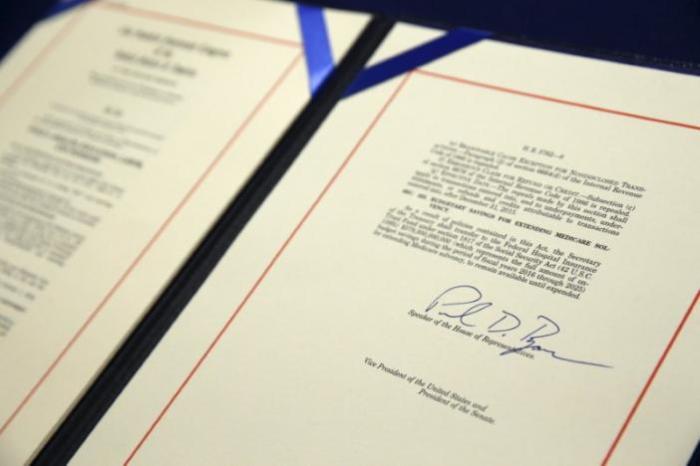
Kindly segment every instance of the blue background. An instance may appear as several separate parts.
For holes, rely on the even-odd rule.
[[[439,26],[464,26],[492,31],[500,39],[588,56],[597,57],[700,75],[700,0],[659,0],[655,2],[627,0],[590,0],[574,2],[569,0],[444,1],[392,0],[311,0],[311,2],[335,7],[382,13],[392,18]],[[53,0],[0,0],[0,58],[4,55],[25,31],[51,7]]]

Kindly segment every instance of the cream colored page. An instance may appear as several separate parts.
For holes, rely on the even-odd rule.
[[[0,464],[22,464],[32,455],[149,305],[231,198],[310,97],[294,5],[265,2],[208,2],[194,21],[173,2],[144,4],[132,2],[127,6],[101,2],[69,13],[52,24],[36,28],[40,36],[27,38],[2,67],[18,80],[9,79],[0,109],[2,155],[2,213],[0,335],[0,360],[8,376],[0,378]],[[367,20],[365,16],[331,12],[328,17],[335,54],[342,56]]]
[[[64,14],[51,17],[36,23],[15,45],[2,59],[0,63],[0,89],[4,92],[37,57],[46,46],[56,35],[60,30],[70,19],[71,14]]]
[[[73,463],[185,464],[234,462],[244,464],[640,464],[683,464],[690,452],[687,440],[695,435],[692,417],[681,410],[698,403],[682,378],[697,350],[697,326],[691,316],[620,440],[612,446],[646,382],[697,293],[695,195],[698,143],[698,79],[543,52],[486,41],[342,102],[323,127],[75,457]],[[390,55],[435,33],[403,26],[391,34],[378,56]],[[652,421],[674,395],[675,430],[657,428]]]
[[[611,464],[628,465],[649,465],[676,464],[685,466],[698,442],[698,434],[700,427],[700,377],[697,373],[698,359],[698,335],[700,335],[700,320],[696,305],[695,311],[691,315],[649,390],[647,395],[639,407],[619,443]],[[660,435],[663,441],[659,441]]]

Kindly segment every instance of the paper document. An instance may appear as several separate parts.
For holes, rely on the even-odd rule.
[[[53,429],[140,318],[310,97],[304,56],[295,5],[269,2],[233,2],[223,1],[198,2],[146,1],[122,3],[92,2],[39,24],[2,65],[0,106],[0,324],[0,464],[24,463]],[[368,16],[330,12],[328,17],[336,58],[341,58],[363,27]]]
[[[75,465],[106,464],[387,465],[632,465],[684,464],[698,438],[698,381],[694,363],[699,346],[697,315],[693,313],[700,286],[697,207],[700,166],[700,81],[696,78],[569,56],[485,40],[341,102],[75,456]],[[399,25],[376,54],[375,62],[436,36],[439,32]]]

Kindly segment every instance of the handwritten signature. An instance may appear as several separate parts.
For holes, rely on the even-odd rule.
[[[478,325],[470,321],[474,316],[493,307],[493,303],[483,300],[483,293],[473,285],[458,285],[449,288],[442,292],[425,308],[424,312],[429,313],[437,311],[439,315],[452,319],[456,319],[463,327],[474,327]],[[551,358],[568,363],[605,368],[612,368],[611,365],[563,356],[554,350],[544,347],[539,341],[550,338],[560,333],[561,327],[552,319],[544,315],[538,315],[536,319],[538,325],[535,329],[526,328],[527,333],[518,340],[523,342],[522,346],[515,346],[500,353],[501,356],[526,350],[536,351],[548,354]],[[518,315],[501,309],[501,314],[485,329],[489,333],[499,333],[503,336],[516,335],[521,331],[522,320]]]

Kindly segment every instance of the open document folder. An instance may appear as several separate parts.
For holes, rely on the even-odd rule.
[[[310,98],[301,34],[294,4],[219,0],[201,2],[146,0],[124,2],[93,2],[40,23],[7,58],[1,69],[0,132],[0,361],[0,464],[7,465],[25,462],[50,433],[229,202]],[[326,12],[334,55],[340,58],[366,24],[366,15]]]
[[[342,101],[336,108],[73,459],[73,464],[299,464],[658,465],[685,464],[698,438],[700,382],[695,365],[700,327],[694,310],[700,285],[697,206],[700,165],[700,81],[696,78],[553,53],[491,41],[486,40]],[[377,52],[375,62],[436,36],[436,31],[399,25]]]
[[[700,381],[696,369],[700,324],[693,310],[698,299],[698,187],[700,170],[700,82],[697,78],[586,59],[485,40],[342,101],[235,242],[174,325],[74,457],[72,464],[421,465],[682,465],[689,457],[698,435]],[[436,36],[439,32],[399,25],[377,52],[375,62]]]

